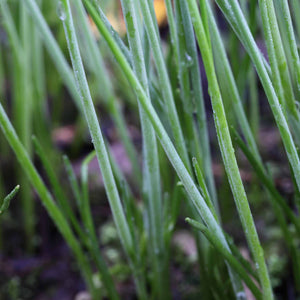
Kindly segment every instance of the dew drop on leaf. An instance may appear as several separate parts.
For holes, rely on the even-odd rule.
[[[57,8],[57,14],[59,18],[61,21],[65,21],[66,19],[66,13],[65,8],[62,2],[60,1],[58,1]]]
[[[185,61],[186,67],[191,67],[193,64],[194,63],[192,57],[187,53],[185,53]]]
[[[246,299],[246,295],[244,291],[239,291],[241,292],[238,292],[236,296],[238,300],[245,300]]]

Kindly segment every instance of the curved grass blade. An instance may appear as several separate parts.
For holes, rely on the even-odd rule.
[[[130,66],[115,41],[111,34],[101,20],[97,19],[100,21],[96,24],[103,37],[107,43],[124,73],[126,74],[128,80],[135,90],[138,96],[137,98],[140,102],[146,112],[165,151],[169,159],[181,180],[181,181],[185,188],[191,202],[195,209],[195,213],[197,213],[202,217],[204,221],[213,232],[215,232],[216,237],[223,244],[225,248],[229,249],[222,230],[215,220],[212,214],[208,208],[203,198],[199,192],[189,173],[177,152],[162,124],[146,95],[139,81],[135,76]],[[85,0],[85,5],[89,13],[95,21],[94,16],[97,12],[88,0]]]
[[[255,156],[260,160],[260,157],[257,146],[247,119],[239,93],[229,61],[226,52],[224,45],[213,14],[211,6],[207,2],[206,7],[210,32],[212,47],[214,51],[214,55],[216,68],[216,71],[222,94],[223,95],[230,99],[230,105],[232,105],[237,119],[244,135],[245,135],[248,144]]]
[[[61,19],[63,23],[66,37],[68,43],[69,51],[74,71],[78,89],[82,101],[82,105],[95,149],[102,174],[104,182],[104,185],[112,212],[122,244],[132,268],[133,276],[138,284],[138,288],[143,285],[140,278],[136,264],[138,260],[136,250],[135,252],[133,239],[128,225],[112,171],[111,165],[96,113],[91,96],[84,69],[82,62],[75,31],[71,12],[70,3],[68,0],[64,0],[60,2],[61,4]]]
[[[158,74],[159,80],[160,89],[167,107],[167,112],[168,116],[175,142],[178,152],[189,171],[191,171],[191,165],[189,160],[187,151],[178,115],[170,82],[160,43],[159,38],[156,27],[153,21],[151,14],[151,10],[148,1],[143,1],[139,1],[144,21],[145,26],[152,51]]]
[[[124,116],[119,106],[119,104],[115,94],[114,93],[110,77],[106,69],[98,46],[95,39],[92,34],[87,22],[88,18],[84,9],[82,2],[79,0],[74,0],[74,3],[77,9],[77,13],[79,17],[79,24],[80,28],[83,32],[83,42],[81,43],[87,44],[87,48],[85,52],[88,52],[89,56],[92,66],[92,71],[94,72],[98,85],[99,92],[104,100],[104,102],[108,111],[112,117],[117,128],[119,134],[124,145],[129,158],[133,169],[132,173],[137,183],[141,184],[141,173],[137,158],[138,156],[133,144],[129,137],[125,120]]]
[[[224,258],[229,264],[241,277],[247,285],[252,292],[256,299],[264,299],[262,293],[253,281],[249,276],[245,269],[244,269],[240,263],[230,252],[226,251],[223,247],[215,237],[206,226],[192,219],[186,217],[185,221],[195,228],[203,233],[208,240],[217,250]]]
[[[232,132],[235,141],[243,152],[247,158],[257,175],[264,185],[268,190],[272,196],[271,199],[275,200],[277,204],[281,207],[282,210],[294,225],[299,235],[300,235],[300,222],[289,206],[286,203],[286,202],[280,194],[276,189],[270,177],[266,172],[262,165],[255,157],[242,140],[236,131],[232,128]]]
[[[153,258],[154,266],[154,281],[157,287],[159,299],[169,298],[166,294],[168,290],[168,286],[163,286],[168,276],[165,274],[166,270],[162,267],[165,265],[164,258],[163,230],[162,207],[160,176],[158,154],[156,137],[152,125],[140,104],[139,109],[142,129],[143,141],[144,171],[144,181],[143,185],[145,194],[147,198],[149,225],[149,230],[150,242],[152,246],[151,254]],[[140,80],[142,86],[150,100],[150,94],[146,69],[145,61],[140,33],[138,29],[138,15],[139,11],[135,8],[135,4],[133,0],[121,1],[125,21],[128,34],[128,39],[132,58],[133,68],[136,75]]]
[[[202,195],[205,200],[208,207],[209,207],[213,214],[216,220],[218,220],[218,218],[213,204],[210,197],[203,175],[198,162],[196,158],[194,157],[192,161],[193,161],[193,165],[196,176],[197,179],[200,186],[200,188]]]
[[[92,296],[97,300],[97,292],[92,281],[92,276],[91,269],[80,245],[77,240],[64,216],[54,201],[54,200],[31,161],[26,151],[8,118],[1,104],[0,105],[0,122],[1,128],[6,138],[16,155],[19,162],[31,183],[40,197],[50,216],[57,227],[72,250],[77,260],[84,278],[90,291]]]
[[[0,216],[8,209],[11,201],[16,195],[18,192],[20,188],[20,187],[18,184],[4,199],[2,202],[1,206],[0,207]]]
[[[97,268],[100,272],[100,280],[103,281],[111,299],[120,299],[118,294],[111,275],[106,264],[99,248],[97,237],[93,220],[89,198],[88,175],[88,168],[91,161],[96,155],[96,151],[92,151],[84,160],[81,167],[81,187],[80,212],[86,232],[90,240],[88,247],[96,263]]]
[[[223,104],[216,75],[210,44],[210,38],[206,37],[206,33],[199,12],[198,7],[195,0],[188,0],[188,5],[203,60],[209,84],[209,91],[213,108],[215,124],[221,151],[226,171],[240,218],[246,237],[255,261],[259,265],[258,272],[265,299],[273,299],[273,295],[267,268],[265,263],[264,254],[257,233],[252,215],[244,188],[240,175],[235,155],[224,110]]]
[[[203,167],[203,171],[208,188],[215,207],[216,211],[220,218],[219,208],[215,184],[213,175],[212,170],[212,164],[207,122],[202,86],[202,82],[199,65],[200,65],[198,55],[197,45],[195,39],[192,22],[190,16],[188,12],[187,4],[183,1],[179,1],[181,9],[182,18],[184,31],[184,35],[186,36],[186,46],[188,53],[192,59],[192,64],[190,68],[190,73],[191,83],[193,90],[193,96],[195,104],[196,113],[197,119],[197,124],[199,127],[199,132],[198,137],[202,153],[202,160],[201,164]]]
[[[227,19],[228,19],[233,27],[240,33],[239,37],[255,66],[267,97],[283,142],[286,152],[288,158],[294,171],[298,189],[300,190],[300,162],[295,143],[293,139],[286,119],[269,75],[261,55],[261,53],[253,37],[246,20],[237,1],[238,0],[216,0],[217,4],[219,5]]]

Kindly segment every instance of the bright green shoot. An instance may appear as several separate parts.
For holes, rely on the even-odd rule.
[[[4,198],[0,207],[0,215],[2,215],[9,208],[11,200],[15,197],[18,192],[20,188],[20,186],[18,185]]]

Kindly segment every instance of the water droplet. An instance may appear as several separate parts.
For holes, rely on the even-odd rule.
[[[241,291],[236,294],[238,295],[236,295],[238,300],[242,300],[246,299],[246,295],[244,291]]]
[[[192,66],[194,62],[191,56],[187,53],[185,53],[185,61],[186,67],[191,67]]]
[[[62,2],[60,0],[57,5],[57,14],[59,18],[61,21],[65,21],[66,19],[66,13],[65,8]]]

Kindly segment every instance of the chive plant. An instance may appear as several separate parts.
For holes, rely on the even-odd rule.
[[[50,29],[41,0],[25,0],[17,4],[0,0],[1,14],[12,52],[13,70],[12,123],[6,113],[10,108],[9,102],[1,99],[0,110],[0,125],[23,170],[73,254],[92,298],[97,299],[107,296],[111,299],[121,299],[112,271],[100,246],[89,193],[89,164],[95,156],[99,164],[108,201],[124,254],[129,265],[138,299],[171,299],[172,237],[182,210],[196,240],[200,281],[199,294],[207,299],[246,299],[245,286],[258,299],[274,299],[273,291],[263,248],[256,227],[240,172],[234,145],[241,149],[264,189],[283,237],[293,268],[295,287],[300,285],[299,237],[300,225],[298,215],[300,188],[300,164],[297,150],[300,126],[298,106],[300,92],[299,23],[298,1],[258,1],[258,4],[234,0],[198,1],[165,0],[171,42],[164,47],[156,19],[153,0],[120,0],[126,28],[126,37],[122,38],[112,27],[106,14],[104,4],[97,0],[57,0],[57,18],[61,24],[68,47],[67,52]],[[78,179],[69,160],[54,149],[48,132],[50,122],[46,122],[47,75],[44,51],[47,52],[77,108],[80,122],[89,133],[93,150],[83,161]],[[277,190],[260,150],[258,135],[263,118],[259,117],[259,80],[268,101],[286,153],[295,190],[293,208]],[[205,90],[202,85],[203,77],[207,79],[218,146],[226,174],[241,224],[241,232],[247,240],[253,265],[243,257],[233,239],[225,232],[222,222],[222,195],[218,195],[218,191],[213,174],[213,153],[210,141],[208,113],[205,108]],[[101,128],[102,118],[105,112],[111,118],[131,164],[133,181],[128,180],[110,152],[109,142]],[[34,233],[34,214],[31,190],[27,188],[23,177],[20,173],[17,178],[23,190],[25,229],[28,240]],[[128,106],[139,118],[141,126],[142,150],[140,155],[129,134],[123,106]],[[60,181],[58,169],[54,163],[58,155],[62,159],[72,196],[67,195]],[[229,48],[218,23],[216,3],[228,23]],[[5,211],[18,189],[18,185],[0,204],[0,215]],[[261,33],[268,49],[266,59],[255,41]],[[33,148],[41,164],[48,187],[33,163]],[[124,94],[118,94],[111,75],[113,69],[118,79]],[[100,35],[100,41],[96,40],[87,18],[92,19]],[[7,70],[0,59],[0,85]],[[98,288],[94,280],[95,274],[103,284],[105,292]],[[244,98],[249,91],[250,111],[246,109]],[[121,101],[122,95],[137,101]],[[110,71],[104,61],[110,57]],[[0,95],[6,97],[5,91],[1,88]],[[245,51],[240,53],[241,44]],[[137,206],[138,198],[142,204]]]
[[[9,207],[11,201],[15,196],[18,192],[20,188],[20,187],[18,184],[3,200],[0,207],[0,215],[2,215]]]
[[[160,174],[156,136],[151,124],[141,106],[140,109],[139,115],[140,113],[142,132],[144,139],[143,151],[144,161],[144,169],[143,173],[145,178],[143,183],[148,210],[149,230],[149,236],[152,243],[151,246],[151,254],[153,257],[155,267],[154,279],[159,298],[164,298],[168,297],[164,292],[169,290],[164,288],[168,274],[166,273],[164,260],[165,256],[163,236],[162,203],[161,202],[162,199],[160,181]],[[133,69],[137,77],[140,78],[140,82],[148,97],[150,100],[150,92],[148,86],[148,80],[146,72],[146,67],[145,60],[143,56],[142,39],[138,23],[138,12],[133,1],[121,1],[125,21],[128,32],[128,39],[132,56]]]
[[[7,30],[14,56],[12,67],[13,71],[13,82],[14,86],[13,90],[14,100],[13,102],[14,106],[14,121],[16,129],[19,133],[22,141],[30,153],[31,151],[31,141],[30,137],[31,131],[32,107],[31,86],[28,81],[31,77],[30,47],[31,43],[29,38],[31,28],[30,21],[28,17],[28,13],[23,3],[19,3],[18,7],[20,11],[20,16],[19,29],[14,23],[13,18],[7,6],[6,1],[1,1],[1,10],[3,11],[4,19],[4,23]],[[32,199],[31,191],[27,181],[24,178],[17,165],[16,167],[19,173],[19,181],[22,186],[22,204],[24,212],[23,219],[28,249],[33,247],[30,242],[30,238],[34,233],[34,202]],[[24,98],[27,104],[23,106]],[[23,51],[23,55],[19,54]],[[24,107],[24,109],[19,108]]]

